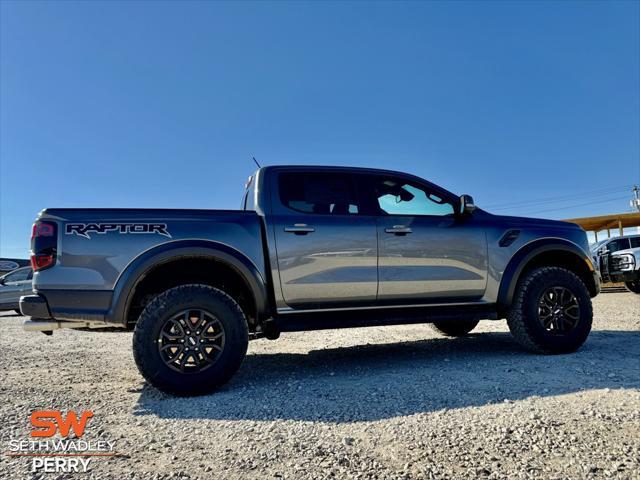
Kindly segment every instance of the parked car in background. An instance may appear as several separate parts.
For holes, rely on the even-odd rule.
[[[635,235],[629,235],[607,239],[592,245],[591,250],[594,262],[598,269],[602,283],[624,283],[627,289],[634,293],[640,294],[640,234]]]
[[[32,281],[33,271],[31,267],[22,267],[14,270],[0,277],[0,310],[14,310],[20,315],[19,304],[20,297],[32,293]]]

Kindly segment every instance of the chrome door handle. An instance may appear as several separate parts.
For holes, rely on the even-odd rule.
[[[299,235],[305,235],[309,233],[315,232],[315,228],[311,227],[306,224],[295,224],[292,226],[285,226],[284,229],[285,232],[293,233]]]
[[[385,231],[387,233],[391,233],[397,235],[405,235],[411,233],[412,233],[412,229],[410,227],[403,225],[394,225],[394,226],[390,228],[386,228]]]

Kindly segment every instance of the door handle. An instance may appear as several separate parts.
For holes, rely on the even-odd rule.
[[[385,231],[387,233],[391,233],[397,235],[405,235],[411,233],[412,233],[412,229],[410,227],[403,225],[394,225],[394,226],[390,228],[386,228]]]
[[[311,227],[306,224],[299,223],[301,224],[295,224],[292,226],[285,226],[284,229],[285,232],[293,233],[297,235],[305,235],[309,233],[315,232],[315,228]]]

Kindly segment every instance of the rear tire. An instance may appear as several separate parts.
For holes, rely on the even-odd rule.
[[[526,349],[536,353],[555,354],[569,353],[578,349],[585,341],[591,329],[593,315],[590,295],[582,280],[575,274],[565,269],[557,267],[543,267],[528,272],[520,282],[515,293],[513,303],[507,317],[508,326],[516,341]]]
[[[440,321],[431,323],[430,325],[433,330],[445,336],[452,337],[458,337],[466,335],[474,329],[478,324],[480,320],[468,320],[464,319],[462,320]]]
[[[239,368],[247,351],[248,341],[248,328],[244,313],[236,302],[225,292],[207,285],[189,284],[170,289],[154,298],[141,313],[133,334],[133,348],[134,358],[140,372],[149,384],[167,393],[180,396],[200,395],[212,392],[228,381]]]
[[[625,282],[625,286],[627,290],[633,293],[640,294],[640,280],[637,280],[633,281]]]
[[[19,310],[21,309],[16,309],[14,310],[18,315],[22,315],[21,311]]]

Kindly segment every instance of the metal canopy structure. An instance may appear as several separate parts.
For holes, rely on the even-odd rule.
[[[582,227],[585,231],[594,231],[596,241],[598,240],[597,233],[603,230],[607,230],[608,237],[611,237],[610,232],[612,228],[618,228],[620,236],[623,236],[623,228],[635,227],[640,226],[640,212],[635,212],[631,213],[623,213],[589,217],[576,218],[564,220],[566,221],[577,224]]]

